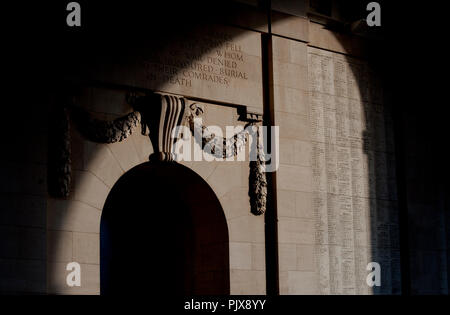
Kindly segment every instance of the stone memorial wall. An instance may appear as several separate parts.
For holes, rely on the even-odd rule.
[[[374,71],[365,62],[339,54],[308,47],[308,64],[310,99],[310,113],[313,206],[315,217],[316,262],[318,266],[319,286],[318,291],[322,294],[369,294],[373,293],[392,294],[400,293],[400,272],[398,224],[392,126],[389,108],[383,104],[382,86]],[[370,261],[380,263],[382,286],[371,289],[366,283],[366,277],[369,272],[365,268]]]
[[[150,55],[144,61],[144,67],[146,87],[154,90],[158,90],[217,101],[253,107],[262,113],[262,81],[261,48],[260,37],[257,33],[222,26],[203,29],[197,32],[193,32],[178,42],[173,42],[168,50],[157,51]]]

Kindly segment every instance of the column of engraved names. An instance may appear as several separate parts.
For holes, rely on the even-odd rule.
[[[354,112],[351,116],[360,117],[361,125],[354,125],[352,139],[352,158],[354,162],[353,173],[354,180],[359,179],[358,170],[363,170],[366,178],[361,180],[361,185],[355,185],[353,189],[354,198],[369,198],[368,202],[360,203],[361,210],[354,209],[360,211],[368,211],[368,220],[364,217],[369,236],[369,260],[381,263],[383,286],[373,288],[373,292],[385,294],[395,293],[399,291],[399,279],[392,271],[398,269],[398,248],[397,244],[398,236],[397,207],[392,200],[396,198],[394,192],[390,190],[395,180],[391,150],[393,150],[393,141],[391,131],[391,126],[386,126],[390,120],[389,114],[381,100],[381,86],[373,71],[367,64],[352,60],[350,66],[349,82],[358,86],[359,93],[355,93],[356,89],[349,96]],[[361,234],[358,241],[358,245],[368,241]],[[364,267],[363,260],[360,265],[360,273]],[[363,223],[355,221],[355,225],[363,225]],[[362,290],[365,284],[360,284]],[[359,108],[362,112],[358,113]]]
[[[367,272],[366,267],[370,259],[371,253],[368,224],[370,222],[371,204],[369,189],[370,183],[372,176],[370,172],[372,168],[368,167],[370,159],[367,156],[364,150],[364,141],[370,141],[370,137],[365,130],[367,125],[371,121],[364,116],[366,112],[364,104],[361,100],[360,96],[365,93],[361,92],[365,83],[361,82],[363,77],[360,70],[363,64],[355,60],[346,60],[346,73],[347,89],[346,94],[347,98],[348,118],[348,146],[350,150],[352,185],[352,193],[354,238],[355,276],[356,294],[368,294],[371,292],[366,283]]]
[[[318,217],[316,229],[323,235],[326,230],[329,240],[323,238],[317,239],[318,246],[317,255],[319,266],[319,275],[322,280],[329,278],[329,292],[333,294],[354,293],[354,270],[353,247],[350,177],[348,173],[349,167],[348,152],[337,143],[337,127],[339,117],[336,112],[334,72],[334,63],[331,53],[309,53],[309,64],[311,101],[311,124],[313,147],[313,159],[314,188],[317,204],[326,205],[326,220],[322,219],[324,207],[315,209]],[[327,286],[321,285],[326,293]],[[323,274],[328,270],[328,274]]]
[[[319,240],[318,262],[325,261],[327,254],[329,258],[329,266],[323,265],[318,269],[324,271],[329,268],[330,293],[354,293],[365,294],[369,293],[365,280],[367,263],[376,258],[385,266],[383,276],[387,281],[381,292],[386,293],[391,292],[391,279],[395,276],[391,271],[391,267],[397,266],[396,252],[393,252],[395,242],[390,235],[396,233],[396,223],[387,218],[387,214],[395,213],[395,207],[382,201],[392,197],[391,189],[395,180],[391,178],[392,171],[387,169],[389,165],[393,165],[386,151],[386,139],[390,139],[385,130],[385,116],[382,104],[372,104],[370,98],[372,86],[379,87],[378,83],[371,85],[369,81],[369,71],[365,63],[336,54],[315,51],[310,54],[311,110],[311,125],[313,145],[313,168],[315,188],[317,201],[322,210],[316,209],[319,217],[317,229],[322,236]],[[328,234],[328,253],[323,247],[325,229]],[[327,210],[327,221],[322,218],[324,204]],[[320,279],[327,279],[322,274]],[[374,99],[380,100],[377,94]]]
[[[399,293],[398,223],[397,219],[395,165],[393,150],[392,121],[382,102],[382,91],[380,81],[375,72],[364,62],[337,54],[309,48],[309,65],[310,90],[313,175],[313,187],[315,194],[315,206],[317,221],[317,258],[322,292],[367,294],[371,292],[365,282],[367,272],[366,267],[368,262],[377,260],[382,266],[382,279],[386,284],[380,288],[375,288],[374,293]],[[327,278],[330,285],[326,286]]]
[[[310,122],[312,147],[311,156],[313,179],[312,177],[313,203],[316,224],[315,229],[316,233],[315,238],[316,261],[318,266],[319,286],[319,292],[322,294],[330,294],[331,292],[329,245],[327,189],[327,180],[325,154],[325,139],[324,116],[324,111],[321,98],[322,82],[322,64],[320,55],[310,53],[308,56],[308,69],[310,98]]]
[[[351,152],[348,143],[348,114],[346,97],[346,64],[341,56],[333,53],[333,99],[336,109],[334,113],[336,124],[336,137],[335,141],[337,150],[338,180],[339,210],[342,233],[342,249],[341,258],[342,260],[343,294],[355,294],[355,269],[354,238],[353,205],[352,201],[353,191],[352,187],[353,181],[351,167]]]

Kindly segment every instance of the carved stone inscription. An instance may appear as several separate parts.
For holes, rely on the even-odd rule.
[[[316,254],[320,283],[321,294],[369,294],[374,293],[395,294],[400,292],[398,229],[396,191],[391,119],[388,110],[382,102],[382,90],[375,74],[366,63],[337,54],[309,47],[308,53],[308,71],[309,75],[311,136],[313,145],[312,156],[314,201],[313,205],[316,218]],[[372,261],[380,263],[382,272],[381,287],[369,288],[366,283],[367,264]]]
[[[261,47],[259,35],[255,32],[239,30],[231,27],[215,26],[189,33],[159,50],[154,50],[144,57],[142,68],[144,72],[142,79],[147,87],[151,89],[220,101],[260,108],[262,113],[262,98]]]
[[[200,38],[191,43],[187,43],[179,42],[174,44],[170,51],[168,56],[160,56],[156,54],[145,63],[145,67],[147,79],[152,80],[158,80],[165,79],[171,84],[184,85],[192,88],[192,81],[198,80],[215,83],[222,85],[229,86],[232,79],[248,80],[248,74],[241,68],[244,62],[244,54],[242,46],[234,43],[232,37],[224,36],[225,43],[209,37]]]

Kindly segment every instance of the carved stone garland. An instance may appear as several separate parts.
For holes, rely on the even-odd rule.
[[[61,136],[57,145],[59,156],[56,160],[54,175],[50,179],[49,192],[56,197],[68,198],[70,192],[71,174],[69,119],[69,115],[81,134],[90,141],[101,143],[111,143],[123,141],[141,124],[141,133],[149,136],[153,146],[154,152],[149,158],[164,161],[175,161],[176,157],[173,152],[173,147],[180,134],[172,136],[173,127],[188,124],[192,133],[197,132],[203,135],[201,146],[204,150],[206,145],[209,152],[223,158],[236,156],[248,141],[248,131],[244,129],[229,139],[218,137],[208,132],[206,127],[196,124],[194,118],[202,115],[204,109],[196,104],[192,104],[188,109],[184,98],[171,95],[154,94],[138,97],[132,94],[128,100],[135,110],[124,116],[111,121],[104,121],[93,118],[85,111],[71,103],[64,107],[63,115],[58,132]],[[263,157],[264,151],[257,138],[257,161],[250,161],[249,192],[251,211],[254,215],[261,215],[266,211],[267,185],[266,177],[263,169],[264,161]],[[256,122],[252,121],[246,127]]]
[[[264,153],[264,149],[257,138],[257,157],[256,161],[250,161],[249,165],[250,169],[249,172],[249,195],[250,199],[251,211],[254,215],[259,215],[264,214],[266,210],[267,196],[267,183],[266,174],[264,171],[264,163],[265,159],[262,159]],[[259,138],[259,129],[256,137]]]
[[[202,134],[201,143],[198,143],[202,148],[216,157],[225,159],[236,156],[244,147],[248,140],[248,131],[245,129],[249,126],[254,124],[252,123],[248,123],[244,126],[243,130],[228,139],[221,137],[219,137],[209,131],[206,127],[196,123],[195,118],[199,118],[203,113],[203,107],[193,102],[190,107],[190,113],[187,118],[190,129],[193,134]]]
[[[236,156],[244,147],[248,141],[249,133],[248,135],[247,127],[255,124],[255,120],[249,123],[242,130],[232,137],[228,139],[216,136],[208,131],[206,127],[195,123],[195,118],[200,117],[204,111],[202,107],[194,103],[190,106],[191,112],[187,119],[192,133],[203,134],[202,143],[199,143],[203,149],[207,148],[209,152],[219,158],[226,158]],[[267,197],[267,181],[264,169],[264,150],[259,140],[259,129],[256,127],[256,142],[257,144],[256,161],[250,161],[249,180],[249,192],[251,211],[254,215],[260,215],[265,213]]]

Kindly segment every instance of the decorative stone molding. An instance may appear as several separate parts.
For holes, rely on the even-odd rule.
[[[262,158],[264,154],[264,150],[260,143],[258,138],[257,141],[257,161],[250,161],[249,168],[249,193],[251,209],[252,214],[256,215],[260,215],[264,214],[266,210],[267,196],[267,181],[266,174],[263,169],[264,163]],[[259,138],[259,131],[256,136]]]
[[[207,128],[195,122],[195,118],[202,116],[205,111],[203,105],[194,102],[187,107],[187,100],[183,97],[172,95],[154,93],[140,96],[133,94],[127,95],[127,100],[135,111],[111,121],[105,121],[93,118],[88,112],[70,102],[63,106],[56,134],[61,135],[55,145],[55,150],[58,154],[54,160],[55,167],[49,185],[49,191],[53,196],[67,198],[70,192],[71,174],[69,115],[81,134],[90,141],[102,143],[111,143],[123,141],[134,132],[137,126],[141,123],[141,134],[149,136],[155,152],[148,158],[163,161],[175,161],[176,157],[173,151],[174,144],[180,137],[181,129],[173,129],[178,126],[189,125],[191,132],[197,132],[203,136],[201,145],[202,149],[223,158],[235,156],[245,145],[248,141],[249,135],[245,128],[261,120],[261,115],[246,114],[247,123],[243,130],[229,139],[218,137],[208,132]],[[250,161],[249,188],[249,194],[252,214],[261,215],[266,209],[267,185],[262,156],[264,151],[257,138],[257,161]],[[172,135],[173,131],[179,134]]]
[[[246,127],[255,125],[257,122],[262,120],[261,114],[254,114],[253,119],[249,119],[243,130],[232,137],[228,139],[216,136],[208,131],[206,127],[196,123],[195,119],[203,114],[204,108],[199,106],[196,102],[190,105],[191,112],[187,117],[187,121],[190,127],[192,133],[203,134],[202,141],[199,145],[218,158],[226,158],[235,156],[241,151],[248,141],[249,135]],[[267,184],[266,175],[263,168],[264,162],[263,163],[264,148],[259,140],[260,134],[257,130],[255,142],[257,143],[256,150],[257,161],[250,161],[249,168],[249,193],[251,209],[252,214],[256,215],[260,215],[264,214],[266,210],[267,190]]]
[[[228,139],[218,136],[208,131],[207,127],[199,124],[194,119],[200,117],[205,109],[196,103],[190,105],[191,113],[187,117],[187,122],[190,128],[192,134],[202,134],[201,143],[197,143],[202,147],[202,149],[218,158],[229,158],[237,155],[243,148],[248,141],[248,132],[245,128],[252,124],[250,123],[244,126],[244,129]],[[196,137],[195,140],[199,141]]]

